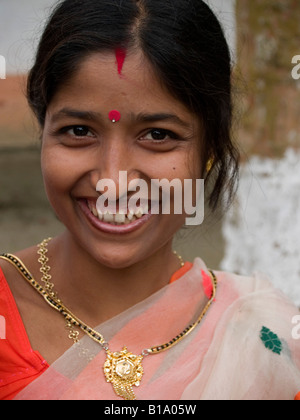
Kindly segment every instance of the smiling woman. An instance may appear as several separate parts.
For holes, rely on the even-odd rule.
[[[299,348],[291,338],[291,320],[298,311],[268,283],[259,277],[247,278],[209,270],[200,258],[186,263],[172,248],[174,235],[184,224],[187,213],[176,211],[176,193],[170,188],[168,215],[163,210],[163,193],[158,194],[154,203],[148,193],[138,199],[136,211],[131,212],[130,202],[138,185],[152,186],[154,180],[183,185],[203,178],[209,187],[208,202],[213,210],[233,197],[238,170],[238,152],[232,140],[231,67],[229,51],[219,22],[206,4],[198,0],[101,0],[64,0],[57,5],[45,28],[28,81],[28,101],[39,121],[42,134],[41,166],[47,196],[57,216],[65,227],[65,232],[56,238],[44,240],[39,246],[2,256],[0,276],[0,312],[7,321],[7,339],[0,342],[0,399],[42,400],[91,399],[293,399],[300,389]],[[106,194],[104,179],[115,185],[114,212],[101,212],[96,203]],[[193,203],[197,200],[197,188],[190,189]],[[126,183],[120,181],[119,173],[126,173]]]

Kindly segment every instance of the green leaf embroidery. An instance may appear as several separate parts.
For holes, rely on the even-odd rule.
[[[260,333],[260,337],[264,344],[266,348],[279,355],[281,354],[282,350],[282,343],[277,335],[274,333],[269,329],[265,327],[263,327]]]

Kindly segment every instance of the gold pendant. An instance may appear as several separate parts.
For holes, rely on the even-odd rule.
[[[122,351],[113,353],[107,350],[107,358],[104,367],[104,372],[108,383],[112,383],[115,392],[119,396],[126,400],[135,400],[136,397],[132,389],[133,385],[139,386],[143,375],[143,368],[141,363],[144,356],[137,356],[127,351],[125,346]]]

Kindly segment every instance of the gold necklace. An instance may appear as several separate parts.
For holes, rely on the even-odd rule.
[[[70,332],[69,336],[76,344],[80,333],[73,328],[79,328],[93,340],[99,344],[105,350],[107,357],[103,368],[106,381],[112,385],[116,394],[126,400],[135,400],[136,397],[133,391],[133,386],[139,386],[144,372],[142,364],[144,357],[161,353],[175,346],[199,325],[215,298],[217,286],[217,279],[214,273],[210,270],[213,288],[212,295],[198,319],[192,324],[170,341],[162,345],[144,349],[140,355],[135,355],[128,351],[126,346],[119,352],[111,352],[109,346],[102,334],[94,330],[83,322],[66,307],[53,290],[54,286],[51,280],[49,261],[47,255],[48,249],[47,247],[51,237],[41,243],[38,247],[39,261],[41,265],[42,280],[46,286],[43,287],[35,280],[22,262],[16,256],[9,254],[3,254],[0,258],[5,259],[16,267],[19,272],[25,279],[45,300],[48,304],[62,315],[65,319]],[[183,259],[175,252],[180,261],[182,267],[184,265]]]

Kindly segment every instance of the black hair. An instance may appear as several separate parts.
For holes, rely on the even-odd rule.
[[[237,186],[239,153],[232,139],[232,89],[230,52],[221,26],[217,18],[204,1],[200,0],[64,0],[57,4],[47,24],[39,44],[35,63],[29,74],[27,89],[28,102],[35,113],[41,126],[44,126],[47,107],[60,86],[75,73],[82,61],[90,55],[97,52],[112,51],[117,48],[140,49],[147,58],[163,84],[173,96],[184,104],[202,120],[204,132],[201,160],[205,166],[209,161],[213,164],[206,178],[212,180],[209,201],[210,206],[215,209],[226,191],[226,197],[231,199]]]

